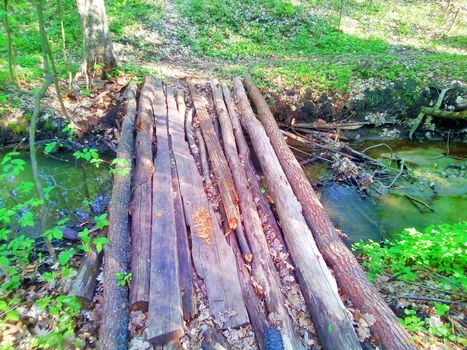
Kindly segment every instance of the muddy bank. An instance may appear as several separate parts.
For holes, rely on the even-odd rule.
[[[52,141],[58,141],[63,148],[69,150],[75,150],[90,147],[97,149],[100,153],[115,152],[123,114],[121,101],[128,79],[122,77],[104,81],[94,81],[90,90],[83,86],[70,90],[64,87],[64,103],[73,122],[73,128],[69,127],[68,121],[64,118],[55,96],[55,91],[50,87],[47,97],[42,101],[42,112],[38,120],[36,138],[40,147]],[[15,148],[27,148],[28,138],[28,129],[33,103],[33,95],[18,91],[10,97],[21,99],[16,108],[6,109],[0,119],[0,146],[6,149]]]
[[[408,79],[402,81],[384,82],[369,78],[364,84],[355,84],[349,92],[331,95],[308,91],[301,95],[297,92],[289,91],[281,95],[270,95],[271,107],[278,121],[286,123],[328,123],[361,122],[363,127],[353,130],[342,128],[341,133],[352,140],[367,139],[392,140],[401,139],[408,139],[410,128],[423,107],[432,106],[438,98],[443,87],[435,83],[427,86],[420,86],[414,80]],[[450,140],[463,140],[466,133],[467,121],[436,118],[425,118],[413,136],[419,140],[439,140],[446,139],[449,133]],[[440,108],[446,111],[461,111],[467,109],[467,87],[459,82],[451,82]]]

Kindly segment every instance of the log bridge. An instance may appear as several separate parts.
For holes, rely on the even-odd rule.
[[[101,349],[127,349],[129,314],[137,309],[147,314],[145,338],[156,349],[165,349],[178,343],[198,314],[197,307],[200,298],[204,298],[218,332],[251,325],[259,349],[306,349],[307,337],[301,332],[288,303],[285,283],[273,251],[279,246],[288,264],[292,266],[304,306],[302,311],[310,315],[319,344],[325,349],[362,349],[362,343],[357,334],[357,315],[371,315],[371,334],[381,349],[414,349],[415,345],[394,314],[365,276],[364,271],[339,236],[278,127],[264,98],[250,79],[234,78],[230,87],[225,82],[195,83],[191,81],[180,82],[175,89],[158,78],[146,77],[139,91],[135,83],[128,84],[125,96],[125,110],[118,148],[109,213],[109,243],[104,250],[103,310],[99,337]],[[268,336],[271,328],[280,332],[279,344],[272,344]],[[264,188],[261,179],[267,183],[267,197]]]

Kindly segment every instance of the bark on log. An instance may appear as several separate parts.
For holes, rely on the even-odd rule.
[[[153,77],[146,77],[143,85],[141,91],[138,108],[138,114],[136,124],[137,133],[135,146],[136,150],[136,163],[132,186],[133,196],[130,208],[130,214],[132,219],[131,232],[131,271],[132,275],[130,293],[130,306],[131,310],[138,310],[147,311],[149,296],[150,243],[151,241],[151,216],[152,200],[151,196],[152,184],[152,178],[154,170],[152,152],[153,130],[153,104],[155,88]]]
[[[178,339],[184,335],[184,331],[181,310],[181,304],[179,280],[176,225],[172,186],[172,176],[170,162],[167,122],[167,111],[165,95],[160,80],[156,78],[156,87],[154,103],[154,113],[156,126],[157,152],[154,163],[155,169],[153,180],[153,189],[151,255],[150,284],[148,315],[146,331],[146,339],[154,345],[161,345]],[[168,93],[174,94],[170,87],[166,87]]]
[[[202,174],[204,177],[205,184],[208,186],[212,186],[212,182],[210,176],[209,164],[208,160],[206,147],[200,128],[195,130],[194,134],[198,144],[198,148],[201,165],[202,170]],[[196,144],[192,143],[193,141],[193,137],[189,138],[188,136],[189,145],[193,155],[196,148]]]
[[[181,292],[183,317],[185,321],[191,320],[196,313],[196,295],[194,291],[192,269],[192,261],[188,238],[187,225],[185,219],[185,214],[181,197],[177,169],[175,165],[175,158],[173,152],[172,142],[169,135],[170,152],[172,173],[172,180],[174,195],[174,203],[176,223],[179,267],[179,276]],[[183,90],[178,90],[177,97],[177,104],[180,116],[183,121],[186,109],[184,98]],[[187,114],[192,114],[192,110],[188,110]]]
[[[230,245],[235,256],[243,298],[247,309],[251,324],[255,333],[256,339],[260,349],[264,350],[263,337],[264,331],[269,326],[264,308],[251,282],[251,276],[243,260],[239,246],[235,236],[230,234],[228,237]]]
[[[240,111],[240,119],[249,135],[263,170],[268,179],[269,189],[276,205],[286,241],[296,267],[300,286],[306,301],[316,329],[319,340],[324,349],[361,349],[354,330],[349,312],[345,308],[338,293],[336,282],[325,264],[302,214],[302,207],[295,196],[264,129],[253,113],[242,84],[239,78],[234,78],[234,89]]]
[[[185,139],[184,128],[184,121],[179,114],[174,97],[168,91],[167,96],[169,123],[169,130],[172,141],[174,155],[179,177],[180,189],[185,210],[186,220],[191,230],[192,254],[193,260],[197,274],[204,279],[211,313],[217,321],[224,321],[223,328],[235,328],[248,322],[248,316],[241,293],[234,256],[219,226],[217,218],[213,213],[203,188],[203,182]]]
[[[134,124],[137,111],[136,92],[136,84],[131,82],[126,93],[126,113],[123,120],[122,130],[117,150],[117,159],[123,159],[124,163],[116,165],[117,172],[114,177],[111,200],[109,207],[109,221],[108,236],[109,242],[104,248],[104,259],[103,308],[100,330],[100,345],[102,349],[110,349],[125,350],[128,346],[127,332],[129,319],[128,300],[128,286],[118,286],[116,282],[116,273],[128,274],[129,265],[129,218],[128,211],[131,195],[131,173],[133,168],[134,146]]]
[[[83,308],[87,308],[92,301],[97,283],[97,278],[102,260],[102,252],[100,255],[93,247],[88,254],[82,258],[80,268],[70,290],[69,295],[77,298]]]
[[[205,101],[196,89],[194,85],[189,83],[188,85],[199,120],[200,126],[211,162],[218,186],[223,205],[227,218],[230,229],[235,230],[239,214],[236,206],[238,203],[238,197],[234,187],[233,180],[220,144],[215,132],[213,124],[207,110]]]
[[[246,175],[259,213],[262,213],[264,232],[269,234],[273,238],[278,240],[282,247],[281,251],[282,251],[288,255],[285,242],[281,230],[278,225],[275,216],[270,207],[265,197],[261,192],[260,185],[255,169],[251,161],[250,154],[250,150],[245,137],[235,109],[234,103],[231,97],[230,91],[226,83],[222,83],[222,87],[224,98],[231,121],[241,163],[244,165]],[[287,257],[287,261],[291,263],[290,257]]]
[[[414,349],[415,345],[410,337],[389,307],[384,301],[375,288],[367,279],[363,270],[354,256],[338,235],[329,217],[325,211],[294,155],[288,147],[282,135],[266,102],[259,91],[250,79],[246,79],[245,84],[258,112],[258,117],[263,124],[286,175],[303,207],[303,213],[319,248],[329,267],[333,270],[340,287],[350,298],[354,304],[361,312],[373,315],[377,321],[371,328],[373,333],[384,349]],[[242,84],[237,78],[237,84]]]
[[[423,107],[421,111],[421,113],[435,117],[439,118],[448,119],[463,120],[467,119],[467,111],[445,111],[431,107]]]
[[[263,289],[267,308],[269,314],[274,314],[274,318],[278,324],[273,324],[280,329],[283,337],[285,348],[292,350],[305,348],[301,340],[297,335],[289,317],[288,311],[285,306],[285,299],[281,291],[281,282],[277,271],[271,258],[265,235],[263,231],[260,218],[256,209],[245,172],[238,155],[232,124],[225,105],[222,92],[217,86],[216,82],[212,82],[211,87],[213,95],[214,104],[220,124],[225,153],[231,170],[239,198],[242,217],[248,239],[254,258],[252,262],[252,272]]]

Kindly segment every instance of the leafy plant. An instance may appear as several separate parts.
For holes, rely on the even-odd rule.
[[[132,274],[130,273],[125,273],[119,272],[115,274],[116,280],[118,286],[124,286],[130,282],[132,278]]]
[[[363,264],[368,270],[369,277],[373,278],[385,271],[395,274],[406,280],[415,280],[420,279],[416,269],[427,269],[432,272],[441,274],[447,277],[439,280],[440,284],[447,285],[459,285],[467,289],[467,279],[465,273],[467,266],[467,257],[465,253],[467,248],[467,222],[451,225],[445,224],[434,226],[429,226],[421,232],[413,228],[407,229],[396,235],[390,240],[385,240],[383,245],[372,241],[368,243],[361,242],[354,244],[353,248],[359,251],[364,259]]]

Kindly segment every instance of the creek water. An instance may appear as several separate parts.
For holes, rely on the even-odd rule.
[[[46,229],[54,226],[57,221],[66,218],[70,219],[66,226],[78,225],[91,219],[93,215],[104,212],[107,207],[109,196],[110,184],[109,170],[102,166],[98,168],[82,160],[76,160],[71,153],[63,152],[56,153],[52,156],[47,156],[39,152],[37,156],[40,182],[48,198],[47,203],[48,207]],[[33,197],[37,198],[37,192],[33,186],[34,180],[30,160],[30,152],[22,152],[16,157],[25,160],[24,170],[20,174],[2,179],[2,185],[0,189],[0,208],[10,208]],[[37,237],[39,228],[40,207],[31,208],[27,206],[20,210],[20,215],[12,219],[17,219],[28,210],[32,210],[35,217],[34,226],[22,228],[19,233]],[[28,184],[30,188],[26,193],[21,190],[21,184]],[[0,161],[4,158],[5,152],[0,154]]]
[[[432,224],[453,223],[467,220],[467,181],[465,174],[467,167],[467,143],[450,144],[448,157],[446,143],[438,142],[420,143],[399,141],[385,142],[392,150],[392,156],[401,159],[409,167],[412,177],[408,180],[401,177],[392,188],[386,194],[375,196],[362,196],[355,188],[339,183],[327,183],[323,181],[330,175],[324,164],[308,165],[306,170],[312,183],[323,182],[319,190],[322,202],[334,223],[348,235],[350,243],[369,239],[380,241],[405,228],[413,227],[417,229],[421,229]],[[372,157],[384,161],[391,158],[391,151],[386,147],[376,147],[365,152]],[[352,145],[356,149],[361,150],[379,143],[374,141],[368,141]],[[414,198],[419,200],[428,205],[431,209],[418,202]]]
[[[334,223],[349,236],[350,243],[370,239],[379,241],[393,233],[409,227],[420,229],[432,224],[451,223],[467,220],[467,181],[465,174],[467,167],[467,143],[450,144],[449,156],[445,156],[447,144],[435,142],[425,143],[398,142],[386,142],[393,150],[393,156],[403,160],[409,166],[412,177],[409,181],[401,177],[387,194],[376,196],[362,196],[356,189],[340,183],[329,183],[325,181],[330,175],[329,170],[321,163],[311,164],[305,169],[312,183],[324,183],[319,189],[321,200]],[[70,218],[70,225],[83,223],[105,210],[108,203],[110,187],[109,171],[104,167],[97,168],[93,165],[74,159],[70,153],[60,152],[52,157],[38,153],[39,176],[43,187],[49,198],[48,226],[65,217]],[[27,182],[34,183],[30,164],[29,153],[23,151],[18,157],[26,161],[25,170],[18,176],[4,179],[0,191],[0,207],[8,208],[19,203],[22,196],[36,196],[34,188],[27,194],[22,194],[17,190],[19,184]],[[367,150],[368,155],[384,161],[391,157],[389,150],[383,146]],[[377,143],[370,141],[352,145],[357,149],[362,150]],[[36,226],[22,229],[23,233],[34,235],[38,234]],[[411,200],[405,193],[427,204],[431,209]],[[0,161],[4,154],[0,153]],[[36,208],[36,215],[40,211]]]

